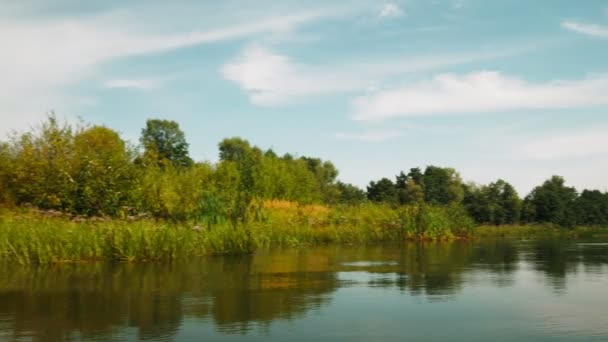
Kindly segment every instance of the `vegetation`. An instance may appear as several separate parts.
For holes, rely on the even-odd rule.
[[[228,222],[216,224],[211,227],[193,226],[182,223],[144,219],[133,222],[125,220],[108,220],[96,217],[87,219],[80,217],[75,218],[57,211],[41,211],[33,209],[21,209],[3,213],[0,223],[0,259],[8,259],[22,264],[37,263],[76,262],[102,260],[143,261],[218,254],[249,253],[260,247],[291,247],[335,242],[345,244],[390,241],[402,241],[409,239],[443,240],[470,236],[474,224],[459,206],[434,207],[430,206],[409,206],[394,209],[382,206],[366,204],[356,207],[342,206],[333,208],[317,205],[301,205],[286,201],[268,201],[259,208],[259,218],[245,225],[233,225]]]
[[[238,137],[225,139],[219,143],[219,163],[195,162],[190,158],[186,138],[175,121],[149,119],[140,137],[140,146],[132,146],[115,131],[103,126],[74,126],[60,122],[53,115],[36,130],[17,135],[0,144],[0,206],[11,209],[0,216],[0,255],[23,262],[68,261],[106,259],[155,259],[173,257],[181,253],[203,254],[248,252],[259,246],[309,244],[327,242],[399,241],[405,239],[447,239],[470,236],[474,224],[501,225],[531,224],[570,227],[581,225],[597,227],[608,224],[608,193],[586,189],[580,194],[560,177],[554,176],[521,199],[512,185],[502,180],[486,185],[464,184],[458,172],[451,168],[432,166],[402,172],[393,179],[386,178],[370,182],[366,190],[338,181],[338,171],[331,162],[311,157],[279,156],[272,150],[263,150]],[[48,213],[60,213],[61,218],[48,218]],[[24,216],[20,209],[29,208]]]

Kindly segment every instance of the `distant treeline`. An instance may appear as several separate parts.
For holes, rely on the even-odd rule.
[[[565,226],[584,225],[608,225],[608,193],[585,190],[579,194],[574,188],[566,186],[563,178],[555,176],[536,188],[524,199],[520,198],[513,186],[502,180],[486,185],[464,184],[455,169],[432,166],[411,169],[407,174],[402,172],[393,180],[386,178],[371,182],[365,191],[337,180],[338,172],[332,163],[318,158],[298,157],[288,154],[280,156],[271,150],[263,150],[240,138],[225,139],[219,143],[220,159],[219,163],[195,162],[189,157],[188,144],[177,122],[164,120],[148,120],[137,146],[125,142],[115,130],[102,126],[75,126],[60,122],[52,115],[40,127],[30,132],[13,136],[0,144],[0,202],[6,205],[31,205],[39,208],[58,210],[76,215],[122,217],[148,213],[158,218],[180,221],[188,220],[245,222],[256,215],[264,200],[287,200],[303,204],[356,205],[366,202],[382,203],[389,206],[412,205],[463,205],[476,222],[482,224],[549,223]]]

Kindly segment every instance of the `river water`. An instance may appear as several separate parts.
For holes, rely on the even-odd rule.
[[[484,240],[475,242],[429,243],[410,243],[398,246],[330,246],[267,251],[245,256],[194,258],[166,263],[111,264],[105,263],[35,267],[0,264],[0,341],[130,341],[149,340],[168,341],[239,340],[262,341],[525,341],[608,341],[608,243],[552,240],[531,241]]]

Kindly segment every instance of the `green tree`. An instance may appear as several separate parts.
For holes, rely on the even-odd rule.
[[[505,181],[500,180],[498,185],[501,190],[501,196],[500,200],[504,214],[504,219],[503,223],[510,224],[515,224],[520,222],[522,209],[522,201],[519,196],[517,192],[513,186]]]
[[[519,222],[521,213],[522,205],[521,201],[515,189],[508,183],[501,179],[486,186],[478,186],[474,184],[468,184],[463,186],[464,192],[464,198],[463,203],[466,208],[475,221],[479,223],[499,225],[506,224],[513,224]]]
[[[407,176],[402,170],[396,177],[395,185],[397,190],[397,196],[400,204],[407,204],[424,203],[424,189],[421,182],[423,182],[423,174],[421,173],[419,168],[412,168]]]
[[[231,219],[235,225],[239,220],[244,223],[248,221],[248,215],[254,199],[261,199],[262,197],[259,191],[259,187],[256,189],[256,179],[259,178],[262,165],[263,152],[258,148],[252,148],[248,141],[238,138],[224,139],[219,145],[221,162],[227,162],[234,163],[239,174],[239,182],[238,189],[231,213]]]
[[[238,137],[236,137],[223,139],[219,144],[219,156],[221,161],[229,161],[238,162],[245,161],[249,157],[252,152],[252,147],[248,141]]]
[[[105,214],[116,215],[120,210],[122,206],[127,205],[132,192],[134,176],[131,160],[131,153],[127,150],[125,142],[121,139],[118,133],[108,128],[100,126],[94,126],[76,134],[74,142],[73,178],[77,185],[75,196],[75,210],[80,213],[87,214]]]
[[[534,212],[534,222],[545,222],[565,226],[571,226],[576,223],[576,219],[574,209],[574,204],[577,197],[577,193],[575,188],[566,186],[563,178],[559,176],[553,176],[552,178],[544,182],[543,185],[537,187],[526,197],[525,201],[533,208],[528,210]]]
[[[608,225],[608,193],[603,193],[597,190],[584,190],[576,200],[575,204],[576,220],[578,224],[587,225]]]
[[[74,191],[77,185],[72,176],[72,167],[74,134],[71,126],[67,124],[61,124],[52,114],[38,129],[14,138],[12,143],[14,156],[13,168],[9,177],[9,183],[18,204],[28,203],[46,209],[56,209],[72,211],[74,202]]]
[[[13,169],[13,159],[10,151],[10,147],[8,143],[0,142],[0,204],[10,204],[12,201],[12,190],[9,184],[9,178],[11,174],[11,170]]]
[[[366,195],[364,191],[355,186],[351,184],[341,182],[337,182],[336,186],[339,192],[339,202],[343,204],[352,205],[360,204],[365,201]]]
[[[328,161],[325,162],[318,158],[301,157],[300,159],[306,163],[310,172],[314,175],[322,201],[326,203],[330,203],[335,201],[339,195],[334,186],[333,186],[338,175],[338,171],[332,163]]]
[[[433,166],[428,166],[425,170],[423,178],[423,184],[425,195],[425,201],[429,204],[440,204],[459,203],[462,201],[464,194],[462,186],[462,181],[459,174],[453,168],[444,168]]]
[[[146,161],[156,163],[162,167],[169,165],[180,167],[187,167],[193,164],[193,160],[189,157],[188,146],[183,132],[175,121],[162,120],[156,119],[151,119],[146,121],[146,127],[142,129],[140,141],[144,148],[144,156]]]
[[[383,178],[376,182],[372,181],[367,187],[367,196],[370,201],[375,202],[381,203],[396,204],[398,199],[397,196],[398,196],[396,188],[394,183],[390,179],[386,178]]]

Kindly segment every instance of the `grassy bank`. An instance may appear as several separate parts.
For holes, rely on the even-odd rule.
[[[602,227],[589,227],[581,226],[570,228],[566,228],[549,225],[506,225],[504,226],[479,226],[475,228],[475,237],[480,238],[508,238],[521,239],[544,238],[579,239],[608,239],[608,228]]]
[[[290,247],[331,243],[346,244],[356,244],[418,240],[442,241],[463,238],[512,238],[523,239],[545,237],[568,238],[608,238],[608,229],[584,227],[569,229],[547,226],[488,226],[474,227],[469,217],[458,207],[413,206],[397,208],[375,205],[331,208],[313,205],[304,206],[285,201],[268,201],[260,208],[251,212],[251,223],[234,225],[227,221],[177,223],[159,220],[131,218],[122,220],[112,219],[74,217],[57,212],[45,212],[32,209],[15,209],[0,211],[0,260],[23,264],[101,261],[140,261],[173,259],[181,257],[226,254],[250,253],[259,248],[280,247]]]
[[[365,205],[354,207],[329,208],[321,206],[302,206],[283,201],[269,201],[262,208],[251,215],[256,217],[249,223],[236,225],[226,222],[210,224],[206,222],[175,223],[146,219],[135,221],[74,218],[57,212],[41,212],[33,210],[18,210],[4,211],[0,216],[0,259],[15,261],[22,264],[113,260],[136,261],[169,259],[178,257],[253,252],[258,248],[275,247],[285,247],[331,243],[347,244],[403,241],[407,239],[447,240],[472,236],[473,223],[459,207],[403,207],[398,209],[375,205]]]

